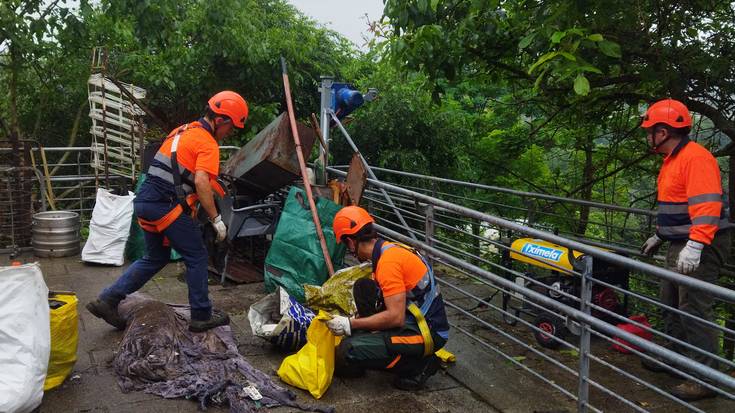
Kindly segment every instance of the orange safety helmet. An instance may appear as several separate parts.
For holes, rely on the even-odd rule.
[[[244,127],[245,120],[247,119],[249,110],[247,103],[238,93],[231,91],[221,91],[210,98],[208,102],[209,108],[215,113],[227,116],[232,120],[234,126],[240,129]]]
[[[649,128],[659,123],[665,124],[675,128],[692,127],[692,119],[688,109],[682,102],[672,99],[663,99],[651,105],[644,116],[641,125],[644,128]]]
[[[376,222],[374,220],[366,210],[357,206],[347,206],[338,211],[335,216],[333,222],[333,229],[335,233],[337,243],[341,243],[343,235],[353,235],[360,231],[365,225]]]

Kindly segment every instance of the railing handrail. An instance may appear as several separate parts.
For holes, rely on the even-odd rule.
[[[432,181],[446,183],[473,188],[484,189],[502,193],[505,193],[527,198],[535,198],[558,202],[563,202],[622,212],[626,212],[655,217],[657,215],[655,211],[649,210],[602,203],[598,202],[558,196],[533,192],[521,191],[508,188],[456,180],[426,175],[371,166],[373,170],[379,171],[402,176],[424,179]],[[349,166],[344,165],[338,165],[333,168],[345,169]]]
[[[616,336],[648,352],[659,355],[678,366],[700,374],[706,377],[714,379],[719,383],[735,389],[735,378],[729,375],[697,362],[688,357],[673,351],[605,322],[594,316],[586,313],[545,295],[517,284],[510,280],[457,258],[445,252],[420,241],[415,240],[383,226],[375,224],[377,230],[399,241],[421,249],[433,256],[447,260],[465,269],[481,275],[491,281],[509,290],[520,293],[537,303],[560,312],[612,336]]]
[[[635,270],[703,291],[707,292],[716,297],[735,303],[735,291],[687,276],[659,267],[596,248],[582,242],[576,241],[548,232],[530,227],[446,201],[380,181],[366,179],[370,184],[405,195],[424,202],[460,213],[468,217],[488,222],[503,228],[508,229],[579,251],[598,259],[630,269]],[[329,171],[345,177],[346,172],[328,166]]]

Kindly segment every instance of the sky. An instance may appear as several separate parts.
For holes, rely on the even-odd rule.
[[[364,50],[365,41],[362,36],[367,36],[368,23],[365,18],[366,13],[370,21],[378,20],[383,14],[383,0],[287,0],[307,16],[312,18],[324,26],[341,34]]]

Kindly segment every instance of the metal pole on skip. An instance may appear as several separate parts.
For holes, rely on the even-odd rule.
[[[306,168],[306,165],[298,132],[291,96],[289,79],[287,73],[286,62],[283,56],[281,56],[281,62],[286,104],[289,116],[290,126],[296,147],[296,151],[300,167],[301,173],[313,220],[330,277],[334,274],[334,270],[330,255],[327,247],[324,235],[316,207]]]

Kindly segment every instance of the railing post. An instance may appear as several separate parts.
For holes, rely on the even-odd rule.
[[[319,89],[320,95],[320,128],[322,132],[323,140],[325,146],[320,146],[319,151],[319,160],[323,169],[322,171],[315,171],[318,177],[317,182],[319,184],[327,184],[327,170],[329,153],[330,131],[330,127],[329,110],[331,109],[332,101],[331,89],[333,82],[333,77],[322,75],[321,77],[321,85]]]
[[[425,241],[427,245],[434,248],[434,232],[435,228],[434,221],[434,206],[428,203],[424,209],[425,215]],[[427,258],[430,264],[433,266],[433,260],[427,253]]]
[[[589,376],[590,360],[589,356],[590,350],[590,328],[589,324],[581,322],[579,365],[578,412],[583,413],[588,412],[589,390]],[[581,277],[581,297],[580,310],[586,314],[591,314],[592,288],[593,284],[590,279],[592,277],[593,263],[593,257],[586,254],[583,258],[583,269]]]
[[[83,206],[84,182],[79,182],[79,210],[80,222],[84,222]],[[81,152],[77,152],[77,176],[82,176],[81,165],[82,156]],[[96,198],[96,192],[95,195]]]

